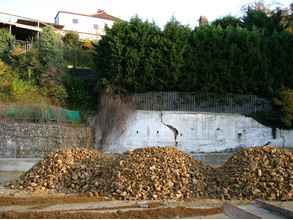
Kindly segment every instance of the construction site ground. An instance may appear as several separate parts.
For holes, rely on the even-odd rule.
[[[164,201],[128,201],[110,200],[106,198],[94,197],[80,194],[78,195],[53,194],[29,193],[12,190],[2,187],[0,189],[0,218],[207,218],[211,219],[216,218],[224,219],[229,217],[224,214],[223,209],[224,200],[200,199],[181,201],[168,200]],[[293,210],[293,202],[270,202],[273,204]],[[247,207],[251,201],[244,201],[230,200],[229,203],[243,207]],[[265,213],[268,217],[270,213]]]
[[[87,194],[83,195],[55,193],[54,194],[42,193],[32,193],[16,190],[12,190],[5,186],[6,183],[19,177],[24,172],[18,172],[7,171],[5,172],[0,172],[0,218],[229,218],[223,214],[223,201],[219,200],[201,199],[185,201],[127,201],[111,200],[104,198],[89,196]],[[247,204],[249,201],[233,201],[233,203],[240,204]]]
[[[69,194],[57,193],[35,192],[34,193],[9,189],[5,184],[19,177],[24,172],[16,171],[8,171],[4,172],[0,172],[0,218],[76,218],[152,218],[206,218],[210,219],[217,218],[224,219],[230,217],[224,214],[223,206],[226,201],[240,207],[248,207],[252,201],[242,200],[227,200],[229,201],[214,199],[192,199],[181,201],[170,200],[134,201],[128,201],[114,200],[96,195],[82,194]],[[205,155],[203,162],[213,166],[219,166],[223,164],[228,155],[224,155],[218,162]],[[270,202],[273,204],[293,211],[293,201],[287,202]],[[199,159],[203,159],[201,154]]]

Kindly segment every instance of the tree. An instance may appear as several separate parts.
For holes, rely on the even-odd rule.
[[[249,8],[246,13],[246,15],[242,18],[243,22],[243,27],[248,28],[246,29],[251,30],[254,28],[265,30],[268,26],[270,23],[270,19],[269,17],[264,11],[251,9]]]
[[[228,15],[230,16],[226,16],[222,18],[217,19],[214,21],[212,23],[213,26],[219,26],[224,29],[230,26],[233,27],[241,27],[242,24],[240,18],[238,18]]]
[[[9,57],[11,52],[14,48],[15,44],[15,37],[5,29],[0,29],[0,59],[1,59],[7,62],[9,61]]]
[[[144,22],[136,16],[128,22],[116,22],[111,29],[106,28],[106,34],[99,42],[96,49],[97,54],[96,59],[96,63],[98,75],[101,80],[99,86],[100,88],[110,83],[113,88],[120,88],[120,91],[146,91],[146,87],[151,89],[160,88],[163,86],[155,76],[161,70],[163,57],[162,58],[161,44],[162,36],[160,28],[154,24],[146,21]]]
[[[75,47],[80,47],[81,43],[80,45],[79,34],[76,32],[67,32],[63,38],[62,40],[63,40],[65,46],[68,47],[74,48]]]
[[[281,120],[283,124],[286,128],[291,128],[293,124],[293,90],[288,88],[282,88],[274,99],[274,101],[273,99],[275,105],[278,109],[281,115]]]
[[[42,64],[46,67],[52,66],[54,67],[61,68],[64,66],[63,53],[63,43],[60,34],[59,34],[55,32],[53,27],[52,26],[48,26],[44,28],[40,38],[39,44],[40,60]]]
[[[184,82],[186,78],[184,69],[185,63],[184,55],[186,51],[188,44],[188,40],[191,34],[191,29],[187,26],[182,25],[173,17],[166,25],[164,28],[163,33],[162,50],[164,59],[163,62],[165,63],[163,71],[161,71],[162,75],[161,76],[162,79],[161,82],[165,83],[164,88],[166,90],[171,87],[177,90],[182,89]]]

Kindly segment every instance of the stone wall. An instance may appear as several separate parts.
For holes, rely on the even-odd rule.
[[[1,121],[0,124],[0,158],[39,158],[44,156],[49,152],[54,151],[60,148],[71,147],[85,147],[92,146],[93,142],[93,137],[91,128],[56,124],[45,124],[23,123],[17,123],[5,122]]]
[[[293,130],[287,131],[277,129],[275,132],[270,128],[263,125],[251,118],[238,114],[210,113],[175,112],[169,111],[163,112],[157,111],[136,111],[128,120],[125,128],[120,131],[114,131],[106,142],[105,149],[110,152],[120,152],[141,147],[152,146],[176,146],[180,149],[189,152],[207,152],[220,151],[231,148],[251,146],[260,146],[269,143],[276,146],[289,147],[293,147]],[[99,143],[100,135],[98,127],[96,130],[96,143]]]

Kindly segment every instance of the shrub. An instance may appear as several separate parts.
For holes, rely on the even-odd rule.
[[[11,83],[15,78],[16,80],[16,73],[12,71],[12,69],[6,64],[1,60],[0,61],[0,101],[6,101],[10,98],[11,94],[10,91]]]
[[[73,109],[86,110],[93,109],[91,110],[96,110],[97,106],[96,107],[97,101],[97,97],[91,95],[87,85],[85,81],[82,81],[82,80],[75,77],[70,76],[66,76],[64,79],[64,84],[68,95],[67,98],[67,104]]]
[[[89,40],[85,40],[82,44],[82,47],[85,49],[94,49],[94,42],[93,42]]]
[[[240,19],[232,16],[225,16],[225,17],[217,19],[211,23],[213,24],[211,25],[218,26],[219,26],[224,29],[230,26],[233,27],[240,27],[242,24]]]
[[[19,79],[18,75],[6,64],[2,61],[0,61],[0,101],[3,102],[18,102],[25,103],[42,102],[46,99],[40,95],[38,87],[34,85],[28,81],[26,81]]]
[[[293,127],[293,90],[291,89],[286,88],[282,88],[277,95],[278,96],[273,99],[274,104],[279,111],[280,112],[281,120],[281,121],[286,128],[290,128]]]
[[[40,85],[42,89],[42,94],[50,99],[51,104],[59,106],[60,105],[64,105],[67,97],[67,93],[62,81],[63,74],[60,70],[53,66],[49,66],[47,71],[43,73],[40,83]]]
[[[28,51],[29,52],[19,54],[12,56],[12,60],[13,66],[15,70],[18,74],[20,78],[21,79],[27,81],[33,82],[37,85],[39,84],[41,76],[43,71],[45,71],[45,67],[41,64],[39,51],[37,48],[33,48]]]
[[[76,32],[67,32],[63,38],[62,39],[64,43],[65,46],[68,47],[72,47],[70,48],[76,47],[80,47],[80,45],[79,34]]]
[[[44,28],[40,38],[39,45],[40,56],[40,60],[43,65],[47,67],[52,66],[54,66],[58,68],[62,68],[64,66],[63,53],[63,43],[60,34],[54,32],[54,28],[52,26],[48,26]]]
[[[9,61],[9,57],[10,53],[13,49],[15,45],[15,37],[11,34],[5,29],[0,29],[0,59],[1,59],[7,62]]]

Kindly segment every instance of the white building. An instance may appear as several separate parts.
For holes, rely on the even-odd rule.
[[[73,31],[79,33],[80,39],[83,40],[87,39],[94,40],[99,40],[101,36],[105,34],[105,27],[106,25],[111,28],[114,22],[120,20],[119,18],[112,16],[108,14],[103,10],[98,10],[97,13],[90,15],[83,14],[79,13],[64,11],[59,11],[56,16],[55,19],[55,24],[64,26],[62,30],[60,30],[61,34],[63,34],[63,36],[66,32]]]

